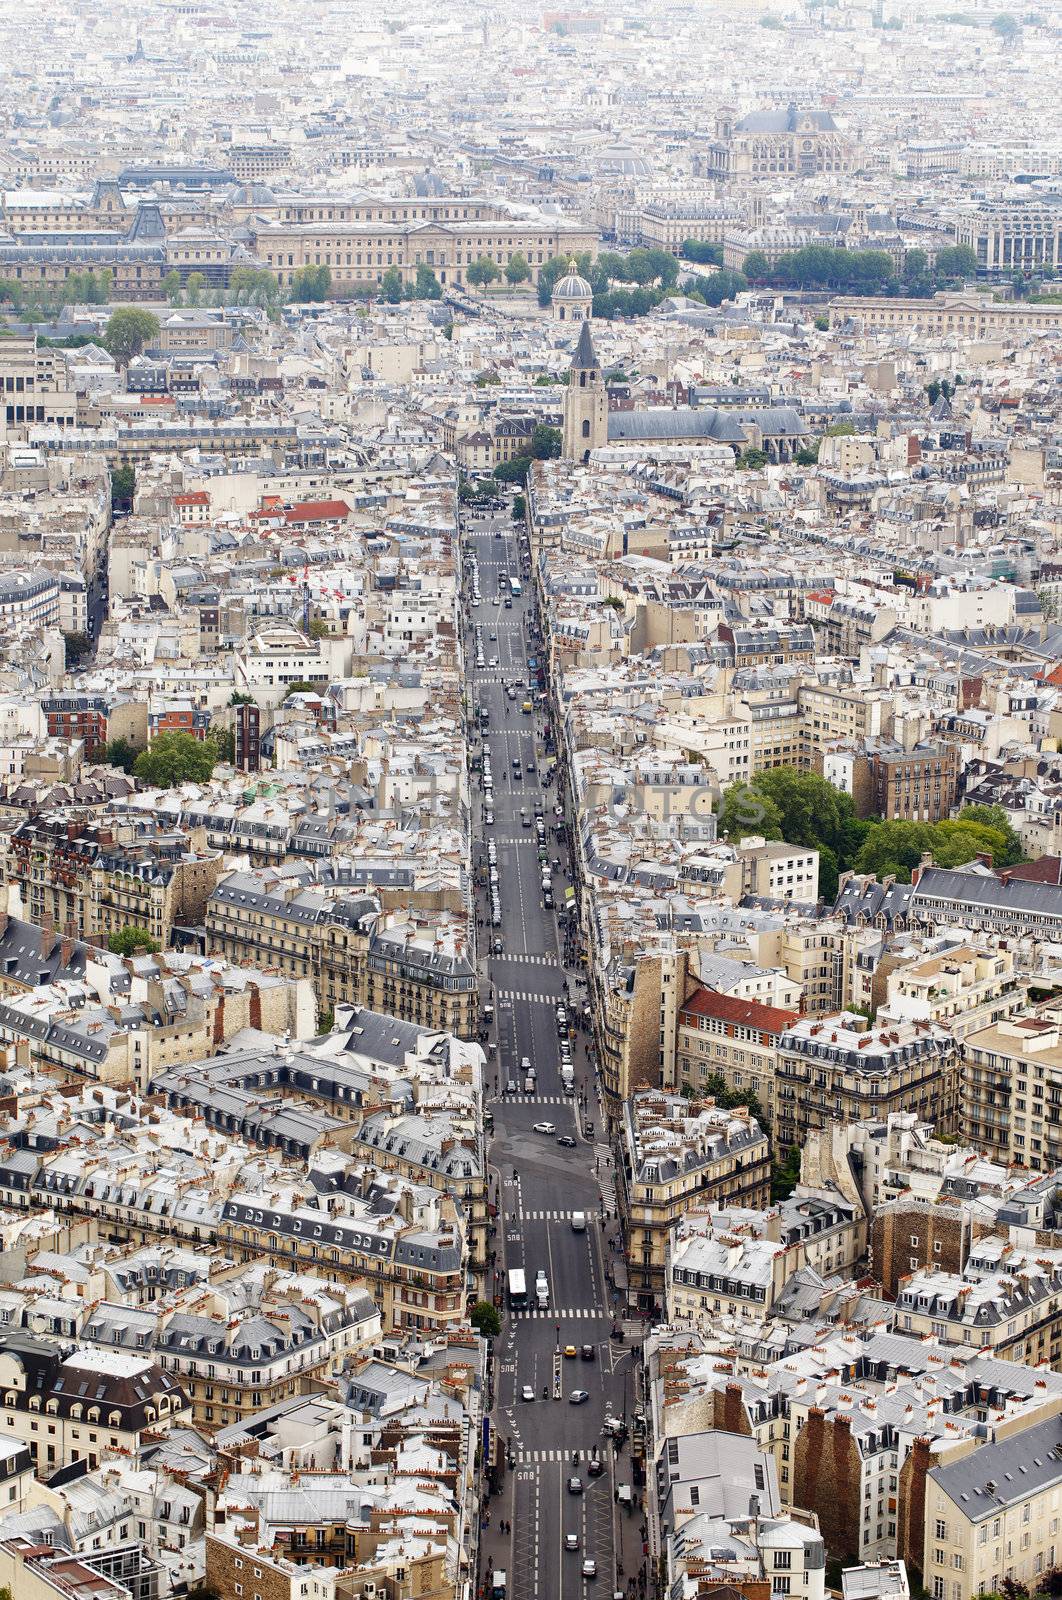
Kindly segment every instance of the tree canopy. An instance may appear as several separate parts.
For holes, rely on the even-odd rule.
[[[331,272],[326,264],[302,266],[294,272],[288,291],[288,298],[291,302],[306,303],[316,303],[328,300],[331,293]]]
[[[465,275],[467,282],[472,286],[482,288],[494,281],[500,276],[500,269],[493,259],[485,255],[480,255],[466,270]]]
[[[733,843],[750,834],[819,850],[821,895],[828,900],[835,898],[839,873],[850,869],[908,881],[924,852],[931,852],[937,865],[960,866],[981,853],[991,853],[995,867],[1012,865],[1024,858],[1020,841],[1001,806],[966,806],[957,818],[930,824],[857,818],[852,797],[816,774],[785,766],[760,772],[750,782],[731,784],[723,794],[718,816],[718,833]]]
[[[139,953],[156,953],[161,947],[147,930],[137,925],[127,925],[110,934],[108,941],[108,950],[123,957],[129,957]]]
[[[210,740],[201,741],[186,732],[173,731],[159,734],[149,748],[138,756],[133,769],[135,777],[147,786],[165,788],[189,781],[204,782],[210,778],[218,757],[217,746]]]
[[[690,238],[684,241],[681,248],[681,256],[687,260],[700,264],[707,264],[721,266],[723,262],[722,245]]]
[[[531,278],[531,269],[525,255],[521,252],[515,252],[511,257],[505,268],[505,276],[510,285],[514,286]]]
[[[108,742],[104,749],[102,759],[104,763],[132,775],[138,753],[136,749],[130,741],[124,737],[119,737]]]
[[[119,366],[127,366],[160,331],[159,319],[151,313],[139,307],[119,307],[109,317],[103,337],[103,344]]]
[[[492,1341],[500,1335],[502,1326],[500,1314],[495,1306],[489,1301],[480,1300],[474,1305],[469,1318],[471,1325],[484,1337]]]

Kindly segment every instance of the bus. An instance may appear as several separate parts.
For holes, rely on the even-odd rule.
[[[508,1273],[508,1303],[511,1310],[525,1309],[527,1305],[527,1295],[526,1276],[523,1269],[510,1269]]]
[[[519,598],[522,593],[522,585],[520,581],[516,579],[510,579],[510,592],[513,598]]]

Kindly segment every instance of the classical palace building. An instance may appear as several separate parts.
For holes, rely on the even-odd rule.
[[[252,251],[262,264],[276,273],[282,285],[289,283],[297,270],[304,265],[327,265],[335,285],[377,282],[394,266],[406,282],[414,282],[419,264],[431,267],[442,284],[461,286],[468,267],[482,256],[491,259],[502,270],[515,254],[525,256],[535,282],[543,265],[554,257],[597,252],[596,231],[562,223],[521,220],[501,215],[465,220],[382,220],[375,212],[403,210],[414,202],[364,208],[364,220],[293,223],[252,220]],[[479,204],[468,208],[484,212],[492,208]],[[416,200],[415,209],[426,210],[424,201]]]
[[[971,294],[944,291],[925,299],[841,296],[830,302],[829,311],[831,325],[837,327],[849,322],[862,324],[864,329],[880,328],[885,329],[911,328],[932,334],[960,333],[972,338],[1019,332],[1055,332],[1062,326],[1062,304],[1031,304],[1027,302],[999,302]]]

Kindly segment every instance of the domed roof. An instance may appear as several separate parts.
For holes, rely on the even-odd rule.
[[[593,293],[591,284],[576,272],[572,263],[569,271],[566,275],[559,279],[553,291],[553,299],[581,299],[592,298]]]

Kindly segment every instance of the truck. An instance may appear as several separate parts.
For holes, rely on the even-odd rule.
[[[523,1269],[509,1269],[508,1276],[508,1302],[511,1309],[523,1309],[527,1304],[527,1296],[526,1275]]]
[[[545,1273],[541,1268],[536,1277],[535,1292],[537,1305],[541,1308],[546,1308],[549,1303],[549,1292],[548,1281]]]
[[[507,1600],[507,1575],[505,1571],[499,1570],[493,1570],[491,1578],[491,1600]]]
[[[562,1065],[560,1074],[563,1092],[566,1094],[573,1094],[575,1082],[573,1065],[568,1064]]]

